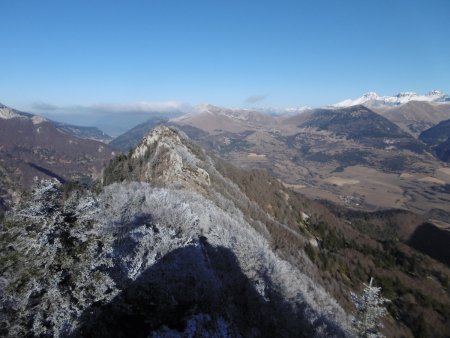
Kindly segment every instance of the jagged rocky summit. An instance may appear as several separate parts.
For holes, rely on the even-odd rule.
[[[138,146],[127,155],[116,157],[104,171],[101,188],[88,190],[79,188],[67,189],[55,180],[43,181],[35,187],[29,199],[6,216],[0,238],[2,246],[0,336],[125,337],[338,337],[348,336],[348,316],[332,297],[314,279],[314,267],[301,249],[297,251],[295,259],[288,259],[273,249],[275,230],[294,236],[300,244],[310,240],[276,221],[243,193],[235,183],[223,175],[216,159],[212,158],[177,131],[161,126],[147,135]]]

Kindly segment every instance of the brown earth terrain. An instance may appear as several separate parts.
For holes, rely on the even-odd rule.
[[[304,191],[302,187],[282,183],[263,170],[245,170],[236,167],[218,157],[207,160],[207,153],[189,140],[176,137],[173,143],[164,143],[165,152],[151,142],[156,139],[154,130],[152,135],[146,137],[139,146],[127,154],[116,157],[104,171],[103,184],[131,181],[150,181],[156,186],[161,186],[164,180],[207,195],[209,190],[205,185],[213,187],[220,195],[233,196],[227,185],[216,177],[216,171],[234,183],[247,198],[234,198],[234,202],[253,226],[268,238],[274,251],[292,264],[304,270],[308,270],[308,264],[301,256],[302,248],[315,267],[310,270],[311,275],[332,294],[347,311],[354,310],[349,298],[350,290],[358,289],[372,276],[383,291],[383,295],[391,300],[388,306],[389,315],[384,322],[386,334],[390,337],[442,337],[448,335],[449,314],[448,307],[449,301],[448,286],[450,261],[446,250],[449,239],[445,235],[447,230],[426,222],[426,217],[406,210],[388,210],[368,211],[361,207],[352,209],[327,201],[312,200],[293,190]],[[199,162],[183,160],[173,154],[181,140],[190,149],[179,153],[185,155],[191,153],[204,161],[202,166],[209,174],[192,166]],[[357,180],[341,178],[335,172],[328,181],[328,185],[345,187],[358,185]],[[255,151],[246,152],[246,159],[261,166],[266,159]],[[158,133],[172,135],[177,133],[160,128]],[[366,168],[356,168],[362,177]],[[367,176],[373,176],[377,171],[372,169]],[[155,175],[147,173],[150,167]]]
[[[114,150],[106,144],[94,140],[78,138],[59,129],[52,123],[40,117],[19,113],[13,110],[8,110],[16,116],[12,118],[0,118],[0,198],[6,203],[11,200],[16,201],[20,198],[21,193],[31,186],[35,177],[42,178],[54,177],[60,181],[90,179],[99,175],[104,167],[115,154]]]
[[[240,167],[247,168],[265,169],[286,185],[307,196],[318,199],[325,199],[360,210],[373,210],[392,208],[404,209],[426,215],[434,209],[445,211],[437,218],[442,222],[448,221],[450,210],[450,168],[434,157],[424,144],[388,120],[362,106],[338,110],[315,110],[291,117],[279,116],[258,116],[256,112],[224,110],[216,107],[205,107],[206,111],[191,115],[187,115],[170,121],[203,146],[214,151],[223,158]]]

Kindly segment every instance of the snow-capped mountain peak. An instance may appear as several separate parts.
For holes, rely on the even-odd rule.
[[[417,93],[413,92],[401,92],[394,96],[399,98],[408,97],[417,97]]]
[[[201,103],[203,104],[199,104],[194,107],[194,112],[197,113],[206,112],[210,112],[215,111],[220,109],[220,108],[211,104],[207,103]]]
[[[429,92],[425,95],[432,96],[439,95],[443,95],[444,93],[438,90],[433,90]]]
[[[379,98],[379,95],[375,92],[367,92],[369,93],[365,93],[363,96],[364,98],[369,99],[375,99]]]
[[[0,119],[9,119],[23,117],[23,116],[17,113],[12,109],[0,103]]]
[[[388,107],[401,105],[411,101],[436,102],[446,102],[450,101],[450,99],[448,95],[438,90],[432,90],[426,94],[420,95],[414,92],[408,91],[399,93],[393,96],[381,96],[374,92],[369,92],[360,97],[356,99],[348,99],[334,104],[330,106],[336,108],[340,108],[347,107],[357,105],[364,105],[368,107],[381,107],[386,106]]]
[[[48,120],[41,116],[22,112],[16,110],[4,105],[0,103],[0,119],[4,119],[6,120],[18,118],[23,119],[29,119],[31,120],[33,124],[39,124],[48,121]]]
[[[375,92],[368,92],[361,97],[357,99],[353,100],[351,99],[347,99],[345,100],[332,105],[332,107],[347,107],[356,105],[365,104],[366,102],[375,101],[380,99],[380,96]]]

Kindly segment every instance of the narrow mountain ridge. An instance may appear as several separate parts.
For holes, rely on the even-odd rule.
[[[97,336],[177,337],[202,335],[225,337],[351,337],[350,324],[354,308],[350,299],[350,290],[356,290],[372,276],[381,287],[383,294],[393,301],[389,307],[389,315],[383,320],[384,332],[400,337],[411,337],[425,328],[435,336],[445,336],[448,332],[448,306],[450,302],[446,288],[450,276],[448,268],[411,248],[406,242],[423,221],[421,217],[407,212],[340,214],[328,206],[295,193],[264,171],[239,169],[207,153],[176,129],[160,126],[151,131],[129,154],[117,156],[104,171],[101,179],[90,188],[72,183],[63,185],[55,180],[40,182],[24,202],[6,214],[0,228],[1,270],[2,280],[0,318],[2,335],[23,336],[29,333],[36,336],[88,337]]]
[[[122,151],[123,152],[127,152],[133,148],[141,141],[143,137],[147,134],[155,127],[160,124],[167,122],[167,118],[162,116],[156,116],[138,125],[124,133],[113,139],[109,144],[113,147]]]
[[[297,258],[305,268],[301,269],[283,259],[271,249],[272,235],[269,227],[279,227],[281,231],[296,237],[300,244],[308,239],[273,220],[256,205],[232,182],[215,169],[214,160],[176,131],[161,126],[154,129],[130,154],[117,157],[105,171],[102,182],[105,186],[100,194],[76,190],[62,201],[62,191],[58,182],[44,182],[35,189],[31,199],[16,211],[17,217],[9,220],[8,232],[3,232],[2,242],[6,240],[13,249],[8,256],[10,264],[2,273],[6,288],[2,295],[7,312],[3,314],[3,328],[9,335],[21,335],[27,331],[37,335],[76,336],[127,336],[132,333],[137,336],[180,336],[208,332],[212,336],[232,337],[319,336],[341,337],[346,335],[349,318],[332,297],[312,279],[315,268],[306,256],[297,253]],[[32,243],[41,243],[30,250],[23,250]],[[242,213],[243,204],[254,213]]]

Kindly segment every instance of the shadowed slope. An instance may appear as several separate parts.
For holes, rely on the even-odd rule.
[[[408,244],[413,247],[417,250],[422,252],[447,265],[450,266],[450,253],[449,249],[450,237],[450,230],[441,229],[434,225],[430,223],[424,223],[417,228],[408,241]]]
[[[147,337],[153,331],[153,336],[188,335],[246,337],[307,337],[313,335],[302,320],[300,312],[284,302],[274,289],[269,291],[264,298],[258,292],[242,271],[233,252],[225,248],[211,246],[204,237],[198,243],[172,251],[163,257],[122,290],[111,302],[94,304],[82,314],[80,329],[73,334],[77,337]]]

